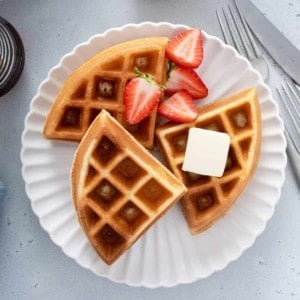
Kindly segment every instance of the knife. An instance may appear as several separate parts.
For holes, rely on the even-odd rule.
[[[247,0],[236,0],[235,2],[238,9],[241,13],[249,26],[261,43],[275,60],[286,72],[299,86],[300,84],[300,51],[267,19],[257,8],[251,1]]]

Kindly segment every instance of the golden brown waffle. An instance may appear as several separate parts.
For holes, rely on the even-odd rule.
[[[255,171],[260,150],[261,138],[261,127],[260,110],[256,91],[253,87],[238,94],[223,100],[216,101],[210,105],[199,108],[199,116],[193,123],[181,124],[166,124],[156,130],[159,147],[170,168],[174,173],[186,186],[188,190],[181,202],[184,214],[190,229],[193,234],[206,230],[219,219],[226,214],[246,186]],[[228,157],[224,174],[221,178],[199,175],[183,171],[181,169],[183,163],[188,133],[190,127],[195,127],[228,133],[231,139]]]
[[[140,71],[152,74],[158,83],[165,84],[166,66],[165,49],[168,39],[164,37],[154,37],[134,40],[118,44],[101,52],[87,61],[81,66],[70,76],[61,89],[53,104],[47,117],[44,129],[44,137],[51,139],[57,139],[73,141],[80,141],[86,131],[92,122],[102,109],[106,109],[134,136],[146,147],[150,149],[153,145],[156,116],[156,108],[148,118],[146,118],[136,125],[131,125],[127,123],[124,117],[123,95],[125,86],[128,81],[136,75],[133,73],[134,67],[138,67]]]
[[[111,264],[125,251],[163,214],[182,197],[186,190],[185,186],[165,167],[156,159],[139,143],[106,111],[102,111],[90,127],[80,143],[74,159],[72,170],[72,193],[79,220],[93,247],[107,264]]]

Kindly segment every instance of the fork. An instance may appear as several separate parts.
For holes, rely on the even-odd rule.
[[[293,82],[285,81],[285,83],[282,83],[281,88],[275,87],[281,99],[281,101],[284,105],[287,113],[290,119],[290,122],[294,127],[289,129],[290,128],[285,124],[285,133],[288,146],[287,149],[287,153],[289,157],[295,176],[299,185],[300,181],[300,122],[300,94],[299,90]]]
[[[224,25],[222,19],[218,10],[216,12],[219,23],[223,36],[225,43],[234,47],[240,54],[244,56],[249,60],[251,64],[261,75],[264,81],[268,80],[269,74],[269,68],[265,59],[262,55],[247,24],[242,15],[238,7],[237,3],[235,3],[236,13],[233,12],[232,8],[228,5],[228,14],[224,8],[222,8],[223,15],[226,25]]]

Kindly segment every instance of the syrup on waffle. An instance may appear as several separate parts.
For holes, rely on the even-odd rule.
[[[106,110],[102,110],[90,127],[80,143],[75,155],[72,170],[72,189],[73,199],[80,223],[95,250],[107,264],[111,264],[135,242],[141,235],[173,205],[182,197],[186,190],[185,186],[165,167],[156,159],[109,114]]]
[[[165,82],[167,63],[166,65],[165,50],[168,40],[166,37],[153,37],[151,38],[143,38],[118,44],[101,52],[90,59],[81,66],[70,76],[61,89],[54,102],[47,117],[43,133],[46,138],[73,141],[80,141],[88,128],[92,122],[102,109],[106,109],[142,144],[149,149],[153,146],[154,138],[156,115],[156,109],[146,118],[136,125],[131,125],[125,120],[124,115],[123,96],[126,83],[131,79],[135,77],[134,68],[138,67],[141,72],[150,73],[159,84],[164,84]]]
[[[250,88],[230,97],[199,108],[199,114],[197,119],[193,123],[179,124],[169,123],[158,128],[156,132],[159,148],[170,168],[174,173],[186,186],[188,190],[181,202],[183,211],[191,232],[195,234],[207,229],[219,219],[226,214],[245,187],[255,171],[260,150],[261,138],[261,126],[260,111],[257,94],[255,88]],[[222,177],[205,176],[192,173],[186,172],[181,169],[184,158],[188,132],[190,127],[195,127],[229,133],[231,141],[225,171]]]

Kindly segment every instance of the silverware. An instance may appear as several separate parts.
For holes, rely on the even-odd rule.
[[[248,0],[236,0],[235,2],[239,9],[243,15],[247,23],[250,27],[255,35],[260,41],[266,49],[270,54],[276,61],[297,84],[300,85],[300,52],[269,20]]]
[[[234,47],[240,54],[244,56],[249,60],[251,64],[262,76],[264,81],[268,80],[269,73],[269,69],[265,59],[261,54],[255,41],[243,17],[237,8],[235,14],[232,9],[228,4],[228,13],[222,7],[223,17],[226,25],[224,25],[221,17],[217,9],[216,12],[225,43]]]
[[[22,72],[24,66],[25,56],[23,44],[21,39],[19,35],[13,26],[7,21],[4,18],[0,17],[0,97],[10,91],[17,82]]]
[[[288,145],[287,149],[287,153],[291,163],[294,172],[297,179],[298,185],[300,182],[300,92],[296,85],[289,81],[285,81],[280,88],[276,88],[277,91],[281,99],[281,103],[283,103],[285,107],[287,114],[290,118],[290,123],[294,126],[289,128],[286,124],[285,126],[285,133]]]

